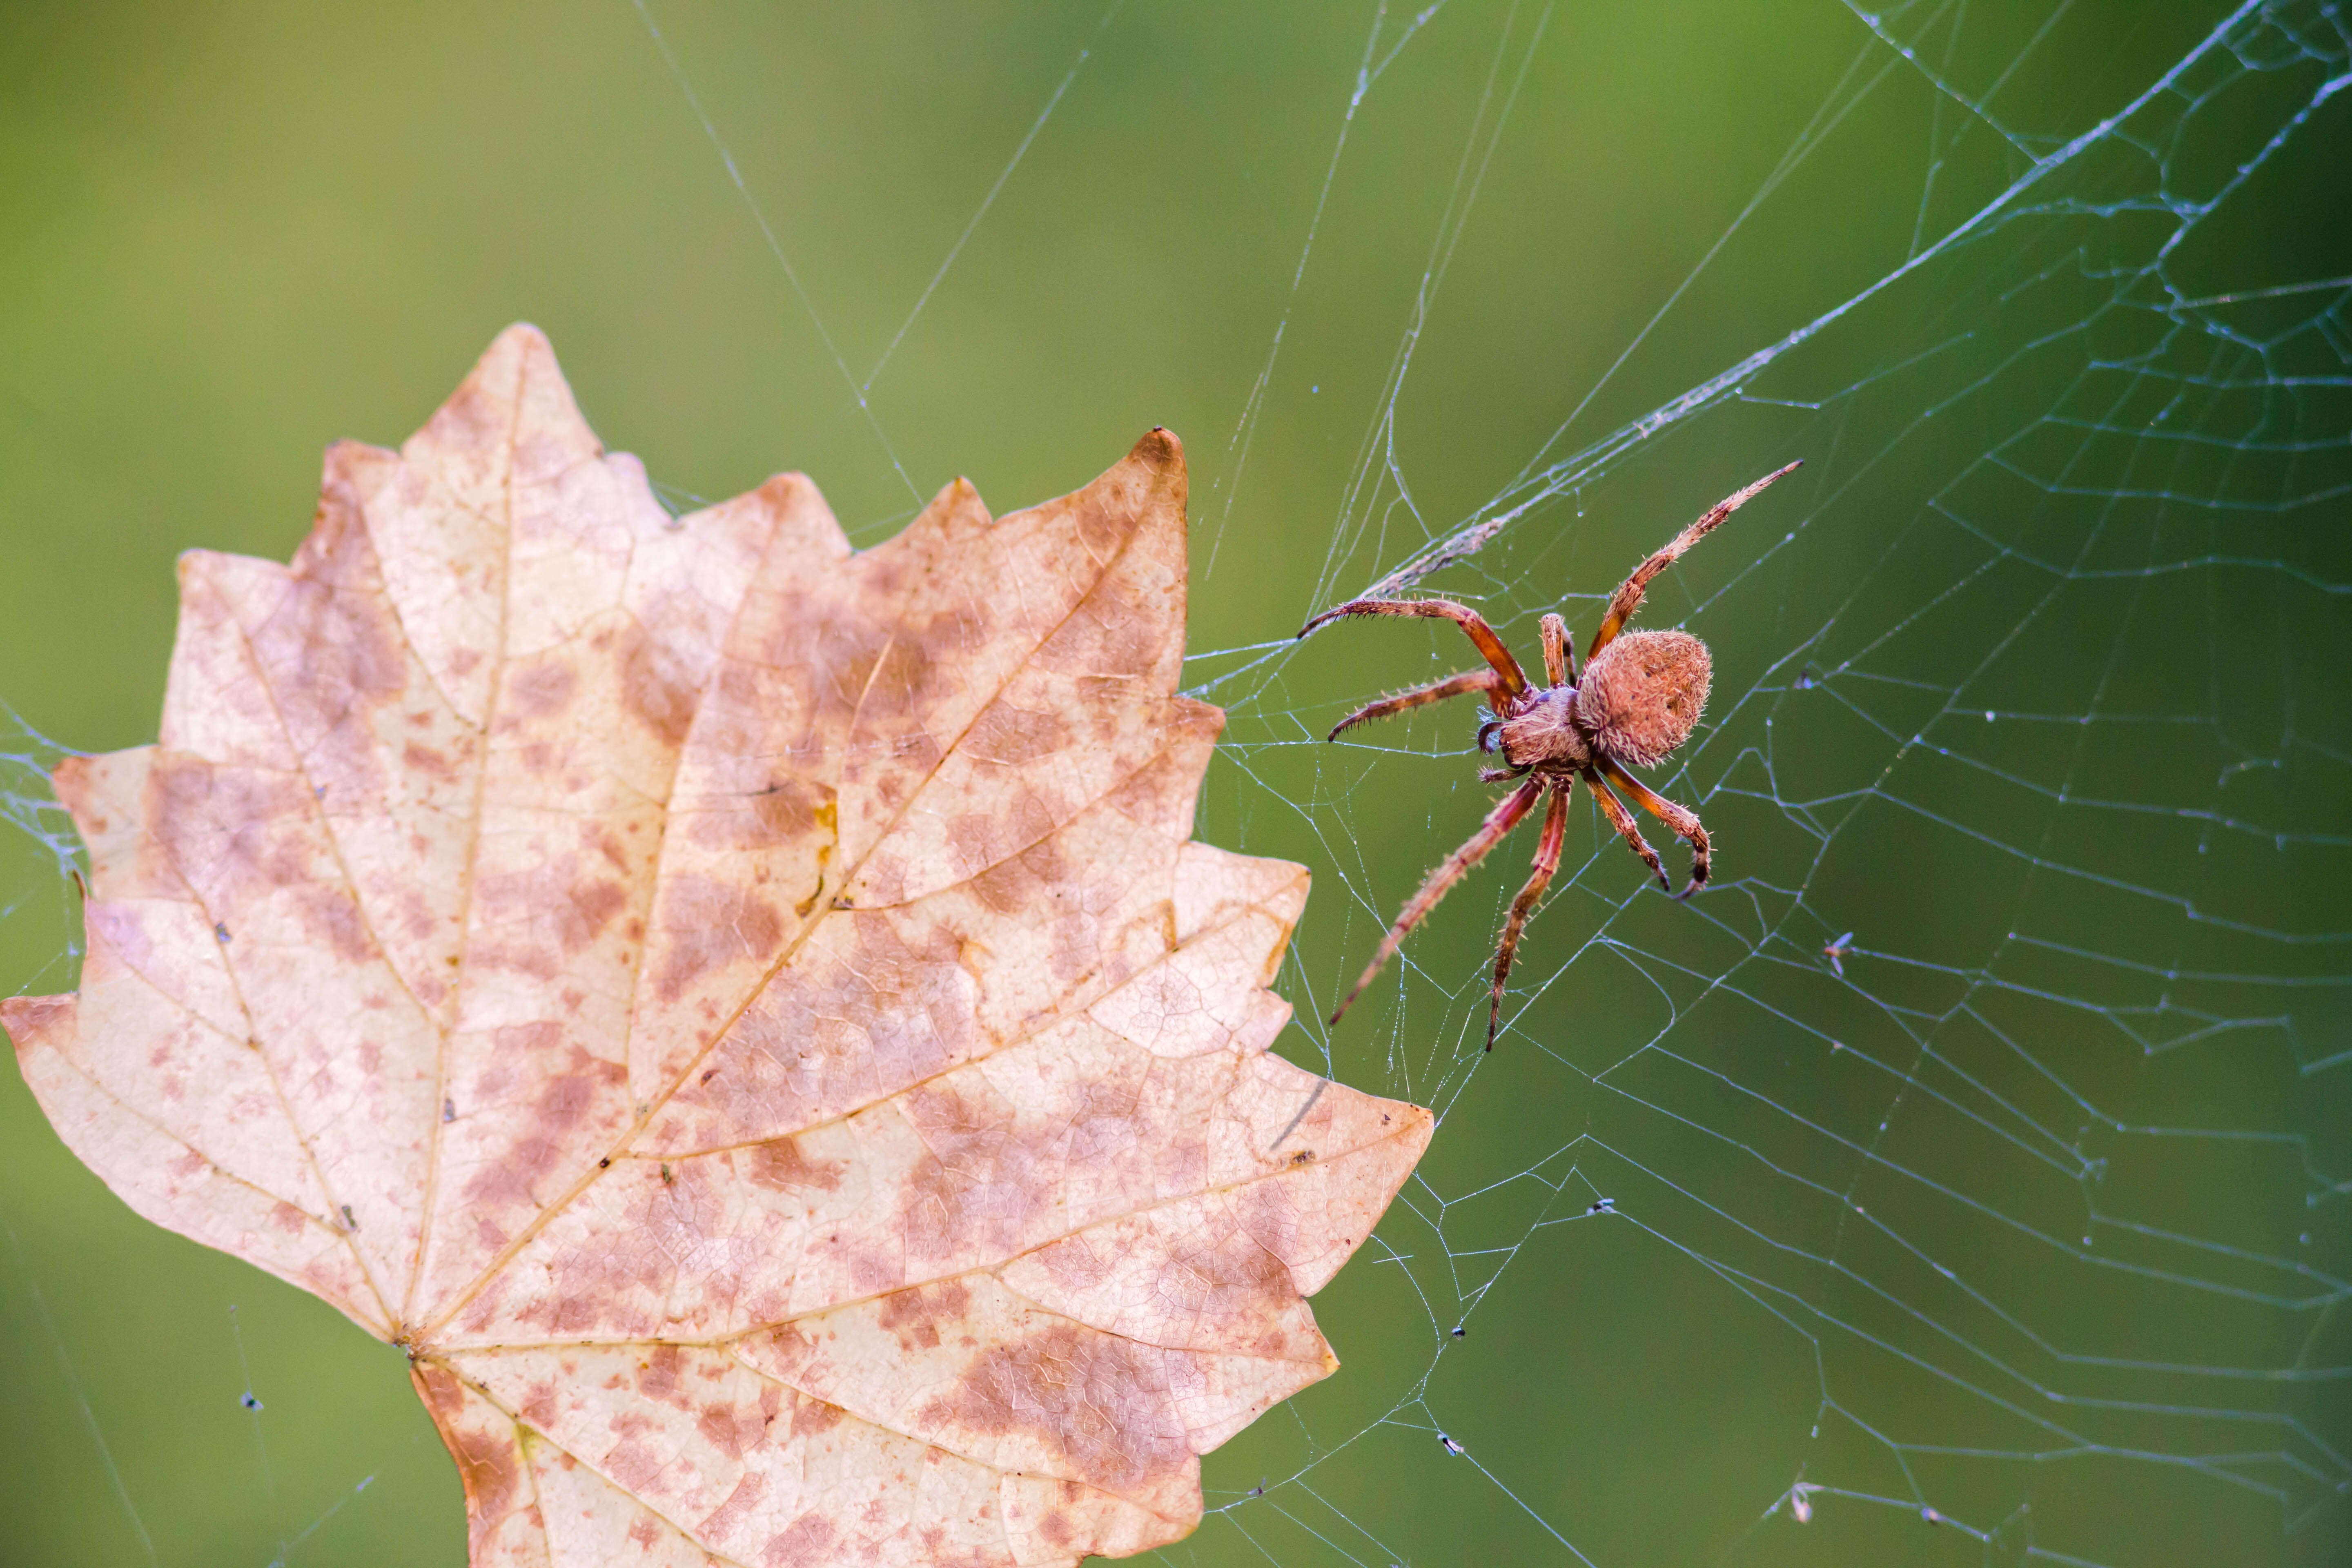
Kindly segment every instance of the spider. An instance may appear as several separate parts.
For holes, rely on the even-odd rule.
[[[1372,960],[1329,1019],[1336,1024],[1435,904],[1550,793],[1531,875],[1510,906],[1492,971],[1487,1049],[1493,1047],[1506,983],[1525,923],[1560,865],[1568,804],[1580,778],[1604,816],[1671,894],[1672,880],[1612,784],[1692,846],[1692,870],[1682,899],[1706,886],[1710,873],[1710,841],[1697,814],[1651,791],[1624,770],[1660,763],[1689,737],[1700,716],[1711,681],[1711,657],[1700,638],[1680,630],[1622,631],[1641,604],[1650,581],[1763,489],[1802,465],[1795,461],[1727,496],[1638,566],[1611,596],[1578,681],[1565,619],[1549,613],[1540,621],[1546,686],[1532,686],[1495,630],[1476,612],[1451,600],[1357,599],[1315,616],[1298,637],[1345,616],[1399,616],[1444,618],[1461,626],[1490,668],[1462,673],[1370,703],[1340,721],[1327,737],[1333,740],[1351,727],[1456,696],[1483,693],[1491,713],[1476,732],[1481,752],[1500,754],[1506,766],[1481,770],[1481,781],[1526,780],[1494,806],[1476,833],[1433,869],[1391,926]]]

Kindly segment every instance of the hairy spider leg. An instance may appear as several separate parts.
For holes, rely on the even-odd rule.
[[[1616,637],[1642,603],[1649,582],[1729,517],[1738,509],[1782,477],[1801,467],[1801,460],[1792,462],[1725,498],[1635,569],[1613,595],[1586,657],[1589,660]]]
[[[1643,837],[1634,818],[1595,772],[1587,771],[1582,776],[1601,810],[1612,825],[1657,877],[1663,888],[1672,893],[1672,885],[1660,857]]]
[[[1528,690],[1528,682],[1513,655],[1485,619],[1466,606],[1446,599],[1404,600],[1355,600],[1320,613],[1301,628],[1299,638],[1336,618],[1352,616],[1399,616],[1445,618],[1460,626],[1499,678],[1505,697],[1515,699]]]
[[[1558,614],[1546,614],[1541,620],[1542,654],[1548,682],[1556,687],[1569,683],[1573,679],[1574,668],[1573,656],[1567,622]]]
[[[1625,791],[1635,803],[1667,825],[1669,828],[1691,846],[1693,857],[1691,880],[1677,897],[1686,899],[1707,884],[1710,872],[1710,845],[1708,836],[1696,813],[1655,793],[1632,776],[1614,762],[1603,761],[1601,770],[1609,780]]]
[[[1329,733],[1326,740],[1336,740],[1339,734],[1359,724],[1382,719],[1410,709],[1462,695],[1483,691],[1500,697],[1500,679],[1492,670],[1475,670],[1457,674],[1430,684],[1373,701],[1340,721]]]
[[[1499,1012],[1507,979],[1512,966],[1523,927],[1557,871],[1562,856],[1570,788],[1553,787],[1533,865],[1533,873],[1513,901],[1499,943],[1492,977],[1489,1027],[1486,1049],[1491,1050],[1499,1025]]]
[[[1374,958],[1328,1020],[1335,1026],[1357,997],[1365,990],[1414,927],[1430,913],[1447,890],[1499,843],[1528,814],[1547,787],[1542,780],[1530,780],[1496,804],[1475,835],[1432,871],[1418,892],[1409,901],[1383,940]]]

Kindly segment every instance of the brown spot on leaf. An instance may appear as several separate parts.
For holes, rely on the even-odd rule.
[[[501,1154],[475,1169],[463,1189],[468,1202],[499,1207],[522,1203],[536,1207],[544,1184],[572,1173],[557,1168],[572,1132],[614,1092],[626,1086],[625,1068],[590,1054],[578,1041],[565,1041],[562,1024],[551,1022],[508,1026],[494,1033],[494,1052],[518,1080],[536,1084],[536,1091],[525,1100],[528,1110]],[[468,1098],[494,1104],[500,1097],[486,1088]]]
[[[0,1022],[22,1051],[37,1037],[70,1027],[75,1016],[77,998],[71,994],[42,996],[15,996],[0,999]]]
[[[974,893],[992,912],[1008,914],[1032,910],[1052,896],[1074,877],[1053,837],[1044,835],[1001,859],[991,853],[1006,836],[1002,819],[974,817],[957,819],[949,826],[949,839],[964,857],[982,865],[970,882]]]
[[[365,963],[377,957],[377,949],[358,904],[344,889],[320,886],[309,890],[306,900],[305,922],[309,928],[325,939],[326,946],[346,963]]]
[[[829,839],[835,834],[836,808],[834,790],[794,778],[777,779],[751,798],[751,817],[758,833],[751,842],[761,844],[792,844],[816,834]]]
[[[748,891],[706,879],[682,876],[674,879],[667,924],[673,935],[661,969],[655,977],[655,992],[664,1002],[675,1002],[696,978],[713,967],[744,959],[769,960],[777,952],[782,935],[782,921],[772,905]]]
[[[905,1110],[929,1152],[908,1173],[898,1212],[898,1227],[910,1260],[940,1260],[982,1250],[1000,1255],[1022,1246],[1028,1218],[1055,1196],[1041,1176],[1040,1154],[1013,1133],[1004,1106],[968,1095],[948,1081],[936,1081],[913,1089],[904,1097]]]
[[[845,1413],[837,1406],[825,1402],[795,1395],[792,1421],[788,1436],[795,1440],[820,1436],[838,1426],[845,1416]]]
[[[942,1339],[942,1324],[949,1334],[962,1329],[971,1305],[970,1290],[960,1281],[950,1279],[942,1283],[894,1292],[883,1298],[877,1321],[880,1327],[894,1333],[904,1349],[937,1349]]]
[[[1001,700],[985,710],[963,742],[961,749],[981,761],[1008,766],[1019,766],[1064,750],[1070,739],[1069,726],[1051,712],[1021,709]]]
[[[1016,1342],[990,1347],[972,1361],[950,1394],[921,1407],[918,1418],[930,1427],[950,1424],[990,1436],[1019,1433],[1047,1441],[1088,1483],[1111,1491],[1136,1490],[1184,1467],[1192,1457],[1170,1408],[1171,1393],[1153,1350],[1129,1340],[1072,1324],[1059,1324]]]
[[[784,1137],[755,1144],[748,1152],[749,1163],[748,1175],[754,1185],[769,1191],[831,1192],[839,1188],[846,1166],[840,1161],[809,1158],[797,1137]]]
[[[684,1405],[687,1400],[680,1384],[685,1352],[677,1344],[661,1343],[651,1346],[640,1366],[638,1384],[640,1391],[655,1401]]]
[[[599,880],[573,887],[569,896],[572,916],[561,923],[561,939],[567,952],[577,952],[593,942],[628,900],[628,889],[619,882]]]
[[[740,1458],[744,1451],[744,1435],[739,1430],[736,1411],[732,1405],[722,1402],[704,1406],[696,1423],[697,1429],[706,1440],[730,1458]],[[759,1434],[756,1429],[751,1437],[756,1441]],[[755,1429],[761,1425],[754,1422]]]
[[[518,1500],[525,1479],[513,1427],[486,1406],[469,1401],[458,1377],[444,1365],[422,1361],[412,1367],[412,1381],[435,1420],[457,1465],[467,1501],[472,1549],[479,1552],[490,1532],[503,1521]]]
[[[762,1549],[759,1559],[761,1568],[813,1568],[824,1562],[837,1532],[828,1521],[814,1513],[801,1515],[789,1528],[770,1540]]]
[[[288,778],[230,768],[218,768],[198,758],[166,752],[159,757],[147,780],[146,815],[155,836],[191,878],[200,897],[219,908],[269,890],[310,881],[313,875],[310,843],[303,830],[310,818],[310,803],[299,784]]]
[[[505,695],[511,713],[521,718],[539,721],[552,718],[568,705],[578,686],[578,674],[570,665],[552,659],[541,659],[509,673]]]
[[[620,659],[621,697],[625,711],[667,745],[675,747],[684,741],[694,715],[697,696],[690,671],[676,655],[632,626]]]
[[[403,747],[402,764],[410,772],[444,781],[454,779],[457,771],[444,752],[411,741]]]

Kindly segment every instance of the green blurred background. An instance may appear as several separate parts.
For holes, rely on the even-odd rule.
[[[1233,718],[1202,805],[1204,837],[1310,864],[1318,885],[1283,984],[1305,1019],[1278,1049],[1444,1113],[1421,1179],[1316,1307],[1346,1366],[1206,1460],[1211,1517],[1174,1563],[2339,1563],[2352,1559],[2352,104],[2343,18],[2321,5],[1665,3],[1372,5],[0,5],[0,692],[27,727],[5,742],[21,831],[0,833],[0,989],[66,989],[79,927],[34,768],[153,739],[184,547],[287,556],[309,524],[321,447],[344,436],[396,445],[513,319],[547,329],[590,420],[685,507],[803,468],[866,543],[961,472],[1001,511],[1076,487],[1158,423],[1188,440],[1195,502],[1190,677]],[[0,1069],[0,1561],[48,1563],[459,1563],[465,1541],[457,1478],[392,1351],[289,1287],[136,1220],[59,1146],[11,1068]],[[1344,626],[1289,651],[1298,622],[1477,520],[1512,520],[1431,584],[1480,603],[1525,649],[1547,608],[1579,623],[1641,553],[1721,493],[1795,456],[1810,463],[1676,570],[1646,615],[1706,635],[1718,667],[1710,727],[1658,780],[1717,832],[1717,889],[1672,906],[1580,808],[1561,886],[1528,936],[1505,1040],[1481,1053],[1487,944],[1530,840],[1456,894],[1339,1031],[1313,1025],[1402,898],[1484,810],[1462,711],[1322,748],[1320,731],[1366,693],[1460,665],[1461,649],[1419,626]],[[1811,322],[1817,329],[1727,393],[1673,401]]]

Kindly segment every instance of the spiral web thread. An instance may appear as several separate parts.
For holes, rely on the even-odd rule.
[[[1448,1110],[1490,1070],[1563,1079],[1582,1118],[1536,1162],[1409,1188],[1381,1237],[1426,1312],[1432,1356],[1382,1422],[1420,1433],[1434,1463],[1467,1465],[1564,1560],[1583,1561],[1578,1508],[1639,1472],[1562,1479],[1540,1453],[1482,1454],[1474,1440],[1479,1312],[1520,1310],[1578,1226],[1633,1226],[1647,1256],[1704,1269],[1727,1307],[1777,1322],[1812,1395],[1780,1484],[1755,1497],[1762,1528],[1871,1509],[1973,1542],[1954,1561],[2174,1561],[2126,1516],[2150,1505],[2221,1521],[2234,1561],[2324,1561],[2344,1540],[2352,1471],[2352,1345],[2341,1325],[2352,1247],[2347,985],[2352,985],[2352,744],[2339,667],[2352,644],[2352,277],[2213,283],[2199,241],[2267,195],[2259,183],[2352,80],[2347,17],[2334,5],[2239,5],[2095,123],[2057,137],[2004,122],[1998,92],[2067,7],[2005,19],[2006,61],[1962,7],[1924,4],[1864,14],[1856,62],[1742,216],[1742,223],[1890,77],[1933,95],[1916,240],[1901,265],[1776,342],[1596,440],[1555,439],[1468,516],[1424,516],[1400,438],[1397,403],[1512,82],[1504,58],[1335,523],[1318,603],[1433,588],[1474,602],[1528,655],[1536,616],[1557,607],[1587,634],[1618,574],[1573,552],[1574,521],[1677,461],[1704,463],[1715,488],[1675,487],[1685,512],[1798,453],[1805,473],[1654,589],[1647,624],[1707,625],[1743,599],[1777,603],[1769,638],[1718,656],[1709,725],[1657,783],[1738,846],[1738,866],[1696,903],[1669,912],[1605,828],[1580,838],[1523,948],[1503,1045],[1484,1056],[1485,968],[1419,971],[1407,944],[1382,1086]],[[1228,750],[1342,869],[1359,952],[1391,913],[1400,879],[1349,826],[1366,790],[1475,788],[1460,715],[1322,747],[1329,700],[1300,701],[1288,643],[1198,655],[1198,691],[1234,710]],[[1393,1555],[1376,1521],[1325,1500],[1315,1483],[1364,1434],[1314,1430],[1296,1475],[1229,1501],[1227,1523],[1277,1559],[1381,1562]],[[1858,335],[1875,345],[1865,379],[1823,386],[1810,367]],[[1297,965],[1292,993],[1312,1023],[1353,974]],[[1522,848],[1484,873],[1490,931],[1521,874]],[[1941,227],[1927,219],[1937,189],[1974,181],[1982,196]],[[1471,802],[1444,796],[1433,811],[1467,834]],[[1442,758],[1465,783],[1409,764],[1399,752]],[[1678,1423],[1702,1447],[1708,1414]]]

